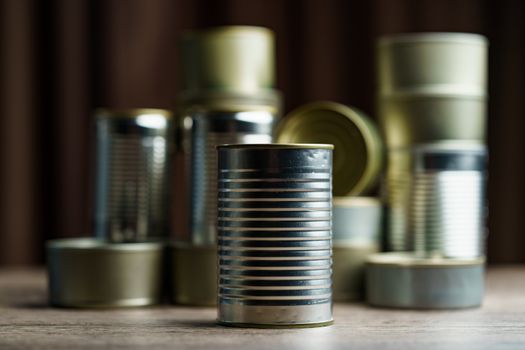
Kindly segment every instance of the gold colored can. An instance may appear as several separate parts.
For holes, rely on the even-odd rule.
[[[379,104],[380,116],[382,132],[385,136],[386,143],[389,148],[401,148],[419,144],[459,140],[473,142],[484,143],[486,134],[486,100],[481,97],[459,96],[441,96],[417,96],[383,97]]]
[[[372,121],[359,110],[338,103],[321,101],[308,104],[298,108],[290,113],[278,124],[276,132],[276,142],[283,143],[326,143],[335,145],[333,164],[333,195],[338,196],[359,195],[365,193],[376,183],[382,167],[383,157],[383,147],[381,139],[376,127]]]
[[[215,306],[217,302],[217,245],[194,245],[182,242],[175,242],[170,247],[170,276],[171,286],[170,297],[173,303],[182,305],[203,306]]]
[[[487,77],[487,40],[484,36],[468,33],[415,33],[389,36],[381,38],[378,43],[379,94],[383,96],[418,95],[452,95],[486,97]]]
[[[109,243],[102,240],[91,238],[54,239],[47,243],[47,255],[49,282],[49,291],[50,303],[55,306],[67,307],[92,308],[133,307],[157,304],[161,302],[163,286],[164,245],[159,242],[121,243]]]
[[[273,89],[275,78],[275,68],[274,64],[275,48],[273,32],[267,28],[251,26],[224,26],[198,31],[189,32],[184,35],[180,43],[181,47],[181,66],[185,68],[182,72],[183,77],[182,81],[183,99],[188,100],[226,92],[233,94],[237,93],[246,96],[258,96]]]

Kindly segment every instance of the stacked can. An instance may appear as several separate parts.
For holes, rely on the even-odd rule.
[[[164,245],[169,233],[167,221],[168,187],[172,125],[172,115],[170,111],[153,109],[109,110],[96,110],[96,165],[95,238],[62,239],[50,241],[47,246],[49,275],[50,301],[52,305],[72,307],[118,307],[151,305],[161,301],[163,276]]]
[[[191,209],[189,230],[172,245],[173,289],[172,298],[175,303],[197,305],[215,305],[217,286],[216,278],[217,160],[216,146],[222,144],[271,143],[274,123],[279,113],[280,99],[278,92],[274,88],[274,34],[267,28],[240,26],[214,28],[202,31],[188,33],[181,40],[182,81],[183,89],[179,96],[179,115],[183,138],[182,150],[186,159],[188,186],[190,190],[189,205]]]
[[[453,33],[423,33],[393,36],[381,39],[378,46],[379,80],[379,108],[382,127],[388,149],[388,161],[385,182],[386,205],[388,210],[386,244],[388,250],[410,252],[406,254],[389,254],[385,257],[374,257],[370,262],[369,301],[376,305],[431,308],[464,307],[479,305],[483,294],[483,270],[485,234],[484,221],[485,212],[484,195],[487,152],[485,142],[486,104],[486,77],[487,43],[485,38],[475,34]],[[444,281],[437,290],[429,291],[420,269],[428,270],[427,277],[432,274],[436,280]],[[413,291],[408,298],[405,292],[408,287],[400,282],[405,279],[391,277],[397,274],[410,275]],[[476,289],[463,288],[465,280],[475,280]],[[377,292],[386,289],[390,290],[390,296]]]
[[[378,198],[361,197],[374,187],[382,167],[382,143],[378,132],[373,122],[361,110],[333,102],[322,101],[307,104],[298,108],[287,115],[279,124],[276,131],[276,141],[281,142],[316,142],[334,144],[334,148],[333,223],[333,301],[346,301],[360,299],[363,295],[365,262],[368,256],[379,250],[382,213],[382,204]]]
[[[218,212],[219,252],[219,294],[218,319],[221,324],[275,327],[314,326],[326,325],[332,323],[331,255],[332,145],[312,144],[273,144],[269,145],[227,145],[218,147],[219,165]]]

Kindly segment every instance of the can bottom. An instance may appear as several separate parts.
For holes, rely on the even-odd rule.
[[[393,308],[424,309],[450,309],[471,308],[481,306],[484,292],[484,258],[467,260],[463,259],[420,259],[409,253],[404,254],[398,253],[383,253],[374,255],[368,260],[366,274],[366,301],[373,306]]]
[[[228,326],[245,327],[280,328],[307,327],[317,327],[329,325],[333,323],[332,310],[332,303],[321,303],[323,304],[303,305],[282,305],[278,306],[260,305],[226,304],[220,304],[218,308],[219,315],[218,320],[219,324]]]

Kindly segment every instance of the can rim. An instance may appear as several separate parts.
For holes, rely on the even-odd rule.
[[[459,266],[474,266],[483,264],[485,261],[485,257],[469,258],[418,258],[412,253],[387,252],[389,253],[380,253],[370,256],[367,261],[367,265],[381,267],[385,266],[401,268],[453,268]]]
[[[303,143],[271,143],[267,144],[225,144],[216,146],[217,149],[321,149],[332,150],[334,149],[334,145],[329,144]]]
[[[134,251],[157,250],[163,248],[163,242],[158,241],[154,241],[126,243],[113,243],[101,239],[89,237],[81,237],[79,238],[62,238],[50,240],[46,242],[47,248],[53,250],[89,251]]]
[[[382,203],[380,198],[376,197],[356,196],[333,196],[333,206],[345,208],[362,207],[381,207]]]
[[[158,114],[170,120],[173,116],[173,111],[167,109],[151,108],[121,108],[123,109],[115,108],[111,108],[101,107],[95,109],[93,114],[98,118],[135,118],[142,115],[149,114]]]
[[[455,43],[465,45],[485,46],[488,45],[488,39],[483,34],[464,32],[423,32],[419,33],[402,33],[384,36],[378,39],[378,47],[398,45],[408,45],[426,43]]]
[[[243,35],[254,35],[252,34],[262,35],[266,37],[274,37],[274,31],[269,28],[261,26],[237,25],[232,25],[230,26],[219,26],[189,30],[182,33],[181,37],[181,41],[194,40],[194,39],[201,40],[209,36],[224,35],[242,36]]]

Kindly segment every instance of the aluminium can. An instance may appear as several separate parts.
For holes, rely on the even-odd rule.
[[[256,145],[230,145],[218,147],[219,161],[218,240],[219,262],[218,322],[224,325],[266,327],[309,327],[326,325],[332,323],[332,294],[331,271],[332,264],[331,235],[331,209],[332,145],[312,144],[260,144]]]
[[[482,35],[466,33],[416,33],[387,36],[380,39],[377,48],[378,59],[379,95],[384,96],[417,95],[448,95],[486,97],[487,83],[487,39]]]
[[[277,117],[277,109],[272,107],[262,108],[257,108],[235,111],[197,111],[189,110],[184,116],[184,150],[187,163],[190,192],[190,236],[188,241],[196,245],[202,246],[215,245],[217,237],[216,227],[217,219],[217,154],[216,147],[221,144],[266,143],[272,142],[272,134],[275,121]]]
[[[333,242],[355,243],[357,244],[366,243],[377,244],[381,238],[383,210],[381,200],[374,197],[333,197]]]
[[[333,187],[334,196],[362,195],[366,193],[377,183],[383,164],[383,146],[381,137],[374,122],[358,109],[333,102],[319,101],[302,106],[291,112],[281,120],[276,129],[276,142],[285,143],[289,142],[320,143],[334,144]]]
[[[478,307],[482,304],[485,283],[484,278],[485,265],[483,257],[472,259],[459,259],[419,258],[410,253],[381,253],[371,256],[368,260],[366,270],[366,301],[373,306],[381,307],[413,309],[454,309]]]
[[[50,303],[54,306],[81,308],[112,308],[144,306],[157,304],[162,302],[164,258],[164,244],[160,242],[120,243],[112,243],[94,238],[53,239],[47,243],[47,255]]]
[[[486,221],[485,187],[487,175],[486,170],[487,153],[485,145],[466,143],[442,143],[416,147],[408,150],[389,151],[390,165],[385,176],[386,188],[385,194],[386,212],[386,248],[390,251],[416,251],[420,257],[473,258],[485,255]]]
[[[95,111],[96,127],[95,228],[95,234],[98,238],[116,242],[138,242],[167,237],[169,233],[168,216],[170,154],[172,147],[172,113],[166,110],[150,109],[110,110],[100,109]]]

